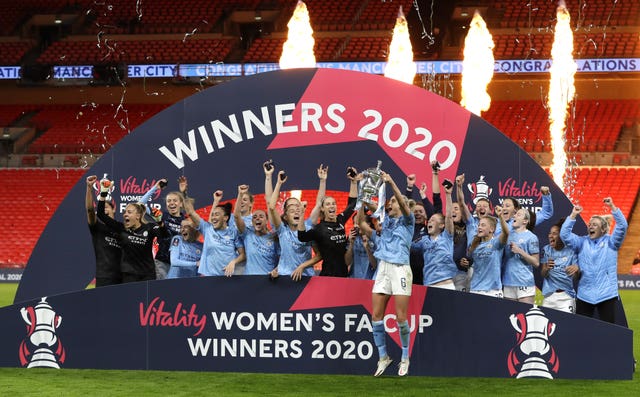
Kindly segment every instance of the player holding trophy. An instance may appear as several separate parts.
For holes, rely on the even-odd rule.
[[[376,247],[374,255],[378,262],[375,282],[372,291],[372,315],[373,337],[379,353],[379,359],[374,376],[381,376],[392,361],[386,351],[386,334],[384,322],[385,309],[392,295],[395,299],[395,307],[396,317],[402,348],[402,357],[399,365],[398,376],[404,376],[408,374],[409,364],[409,352],[410,330],[407,318],[408,307],[412,286],[412,273],[409,261],[409,252],[412,239],[415,219],[409,208],[408,200],[402,193],[390,175],[382,171],[379,172],[379,185],[375,175],[368,171],[368,176],[363,175],[364,186],[371,187],[380,186],[379,191],[383,191],[384,183],[389,183],[395,195],[385,205],[383,196],[378,198],[378,212],[385,206],[387,215],[382,221],[381,230],[379,234],[366,222],[364,205],[360,207],[357,218],[361,229],[374,243]],[[380,162],[375,170],[379,170]]]

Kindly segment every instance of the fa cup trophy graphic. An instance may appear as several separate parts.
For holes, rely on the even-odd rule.
[[[534,306],[525,314],[521,313],[516,315],[512,314],[509,318],[514,329],[518,332],[517,339],[517,346],[512,349],[509,354],[508,363],[509,371],[511,376],[516,375],[516,378],[532,377],[553,379],[552,372],[557,373],[559,369],[559,361],[554,349],[549,343],[549,338],[555,331],[556,325],[548,320],[545,315],[538,307]],[[520,361],[520,352],[526,357],[522,363]]]
[[[477,204],[478,200],[483,199],[488,199],[492,192],[492,190],[489,186],[484,179],[484,175],[481,175],[478,181],[473,184],[468,184],[467,187],[472,194],[472,200],[473,204]]]
[[[29,368],[39,367],[60,368],[59,364],[64,362],[65,358],[65,353],[61,343],[56,334],[56,329],[61,325],[62,317],[56,313],[46,300],[44,296],[39,303],[34,307],[21,308],[20,312],[23,319],[27,325],[27,339],[22,342],[20,348],[20,359],[22,366],[26,366]],[[28,341],[36,350],[32,352],[30,352]]]
[[[360,183],[358,199],[360,201],[369,204],[374,204],[374,197],[379,197],[379,192],[381,187],[384,183],[382,179],[382,172],[380,168],[382,162],[378,159],[376,168],[370,168],[363,171],[363,178]]]

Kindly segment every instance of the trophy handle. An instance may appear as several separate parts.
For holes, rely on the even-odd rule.
[[[554,323],[550,323],[548,326],[548,336],[550,336],[554,334],[556,328],[556,324]]]
[[[513,327],[517,332],[522,333],[522,331],[518,323],[518,319],[516,315],[512,314],[511,314],[509,318]]]
[[[21,308],[20,312],[24,321],[30,326],[33,324],[29,318],[27,309],[23,307],[24,308]]]

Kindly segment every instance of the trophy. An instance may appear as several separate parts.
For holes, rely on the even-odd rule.
[[[93,188],[96,194],[96,196],[99,196],[100,192],[100,184],[101,184],[103,180],[109,180],[108,175],[109,174],[105,173],[104,172],[102,180],[98,180],[93,184]],[[112,195],[112,194],[115,188],[115,183],[112,183],[109,189],[108,195],[105,197],[105,201],[109,202],[113,202]]]
[[[547,360],[543,358],[552,348],[549,343],[549,338],[555,331],[555,324],[550,322],[539,308],[533,306],[520,320],[524,324],[519,324],[518,316],[511,314],[510,319],[513,327],[519,334],[519,340],[521,341],[517,347],[526,357],[516,377],[517,378],[535,377],[552,379]]]
[[[31,310],[24,308],[21,309],[21,315],[31,331],[29,336],[29,340],[36,348],[27,367],[29,368],[38,367],[60,368],[52,347],[59,342],[56,333],[56,329],[60,326],[62,318],[53,309],[49,304],[45,297]]]
[[[382,162],[378,159],[376,168],[370,168],[363,171],[363,178],[360,183],[359,189],[358,200],[359,201],[369,204],[375,204],[373,198],[379,196],[379,191],[384,182],[382,179],[382,172],[380,168]]]

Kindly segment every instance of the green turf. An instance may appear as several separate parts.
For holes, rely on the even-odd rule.
[[[630,381],[542,380],[489,379],[483,378],[449,378],[415,377],[399,378],[395,376],[376,378],[369,376],[301,375],[159,371],[83,370],[62,369],[58,370],[11,368],[0,368],[0,396],[85,396],[89,395],[112,396],[155,396],[162,395],[181,396],[217,395],[224,396],[246,395],[265,396],[341,396],[345,395],[368,396],[472,396],[485,395],[532,396],[536,395],[561,396],[631,396],[640,394],[640,377],[636,376]],[[637,330],[640,326],[640,291],[621,291],[630,327]],[[13,284],[0,284],[0,306],[11,305],[17,285]],[[634,334],[634,355],[640,357],[640,345],[638,336]]]
[[[18,285],[18,283],[0,283],[0,307],[4,307],[13,304],[13,302]]]

